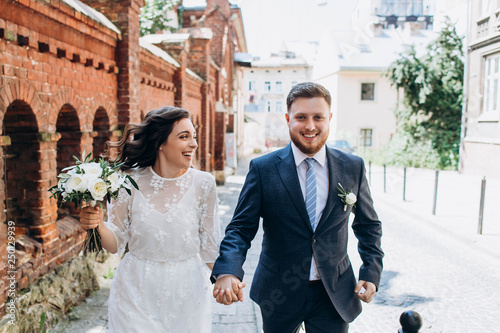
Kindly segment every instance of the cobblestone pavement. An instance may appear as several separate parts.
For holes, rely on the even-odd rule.
[[[386,193],[383,184],[383,168],[373,167],[371,171],[372,191],[376,209],[383,224],[383,248],[386,254],[380,289],[372,303],[363,305],[363,313],[350,325],[350,333],[370,333],[397,332],[399,325],[399,316],[403,311],[414,310],[420,313],[424,323],[421,332],[500,332],[500,289],[497,284],[500,273],[500,210],[495,203],[500,201],[500,180],[488,179],[487,186],[483,228],[483,235],[477,234],[481,178],[463,175],[453,172],[441,172],[439,178],[438,197],[436,215],[432,214],[435,171],[407,169],[406,193],[403,201],[403,171],[399,169],[386,169]],[[244,302],[226,306],[213,302],[213,333],[260,333],[262,327],[259,308],[248,297],[252,275],[258,260],[262,235],[260,230],[250,249],[244,268],[246,273],[244,280],[247,284]],[[65,327],[53,332],[103,332],[106,322],[106,294],[109,290],[109,281],[105,281],[104,288],[74,311],[80,316],[80,320],[66,320]],[[247,170],[248,162],[241,162],[236,176],[229,176],[225,185],[218,188],[221,203],[222,229],[229,223]],[[361,264],[356,248],[355,238],[351,235],[348,252],[356,270]]]

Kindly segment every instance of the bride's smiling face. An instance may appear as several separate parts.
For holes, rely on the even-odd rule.
[[[166,141],[160,146],[159,155],[164,155],[162,156],[169,166],[177,167],[181,169],[190,167],[194,158],[195,152],[198,146],[196,138],[196,133],[193,125],[190,119],[186,118],[183,118],[176,123]]]

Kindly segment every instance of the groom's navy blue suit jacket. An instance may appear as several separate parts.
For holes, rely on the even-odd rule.
[[[351,210],[356,214],[352,227],[359,242],[358,248],[363,263],[359,273],[359,279],[374,283],[378,287],[382,271],[381,224],[374,209],[362,159],[354,155],[349,155],[330,148],[326,148],[329,180],[327,203],[314,233],[311,226],[302,193],[292,150],[290,144],[283,149],[252,160],[232,221],[226,229],[225,237],[220,246],[220,255],[214,266],[213,275],[228,273],[243,279],[244,272],[242,266],[251,243],[259,227],[259,222],[262,217],[264,231],[261,254],[251,287],[250,297],[261,306],[264,316],[295,313],[302,309],[305,303],[312,255],[315,259],[318,270],[328,295],[342,318],[347,322],[352,322],[361,311],[361,304],[354,292],[356,281],[347,252],[348,221]],[[358,197],[355,207],[348,206],[345,212],[337,187],[338,182],[346,189],[350,189]]]

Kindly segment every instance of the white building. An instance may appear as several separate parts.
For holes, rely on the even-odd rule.
[[[391,87],[389,80],[383,74],[394,60],[400,58],[400,54],[410,49],[411,44],[415,46],[418,52],[425,52],[425,48],[431,40],[437,37],[436,33],[430,30],[432,21],[423,17],[413,17],[408,21],[402,21],[401,18],[392,16],[388,18],[374,16],[368,30],[330,31],[325,33],[319,45],[317,58],[313,68],[312,80],[325,86],[332,94],[332,118],[330,139],[341,140],[346,140],[360,152],[364,149],[382,149],[387,145],[396,129],[396,123],[394,112],[398,102],[398,94],[396,88]]]
[[[500,177],[500,0],[468,0],[468,18],[469,24],[467,36],[467,50],[464,91],[464,114],[462,127],[461,171],[491,177]]]
[[[284,50],[267,58],[254,59],[250,68],[244,68],[244,80],[245,84],[244,91],[245,125],[245,153],[251,153],[256,150],[264,151],[270,147],[285,146],[289,141],[289,133],[285,118],[286,108],[286,98],[292,86],[298,83],[310,80],[311,67],[304,57],[286,49],[286,44],[284,44]]]

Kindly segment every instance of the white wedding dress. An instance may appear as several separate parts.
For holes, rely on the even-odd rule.
[[[133,188],[131,197],[122,189],[117,200],[108,205],[108,220],[105,225],[115,234],[118,246],[118,254],[123,254],[127,242],[129,251],[121,261],[113,277],[109,301],[109,332],[153,332],[198,333],[211,332],[212,315],[211,310],[212,294],[208,268],[204,263],[213,263],[218,255],[219,234],[218,203],[214,178],[208,173],[191,168],[178,178],[168,179],[158,176],[151,167],[130,170],[129,173],[138,184],[139,190]]]

